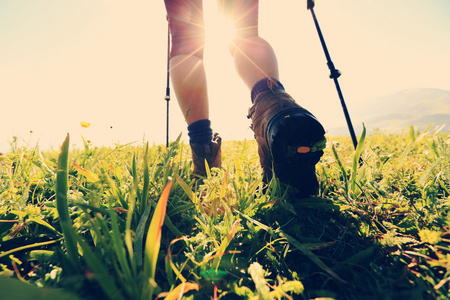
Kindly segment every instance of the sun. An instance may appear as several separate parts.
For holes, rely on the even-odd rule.
[[[229,45],[232,41],[235,35],[234,25],[232,21],[219,12],[217,5],[213,5],[215,1],[205,1],[204,6],[205,26],[206,42],[208,46],[214,47],[218,47],[227,49]]]

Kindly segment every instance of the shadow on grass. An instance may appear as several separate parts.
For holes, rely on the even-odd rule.
[[[322,198],[297,199],[287,197],[267,210],[259,212],[255,218],[273,228],[279,228],[284,232],[306,246],[336,274],[338,278],[330,275],[291,245],[272,245],[261,252],[258,258],[259,262],[264,265],[263,261],[267,261],[267,266],[272,266],[274,274],[278,274],[287,278],[300,280],[306,289],[299,299],[312,299],[320,297],[327,297],[337,299],[434,299],[425,281],[408,270],[404,261],[394,256],[390,257],[386,251],[374,238],[366,238],[361,232],[363,224],[357,215],[352,212],[350,208],[343,210],[341,206],[334,204],[331,200]]]

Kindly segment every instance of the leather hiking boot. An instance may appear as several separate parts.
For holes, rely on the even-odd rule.
[[[209,168],[221,168],[221,137],[215,132],[212,142],[207,145],[203,145],[198,143],[190,143],[191,148],[194,167],[193,175],[197,177],[206,177],[207,173],[206,172],[205,159],[208,164]]]
[[[259,94],[256,98],[253,105],[249,110],[248,118],[252,118],[252,126],[258,146],[258,151],[263,172],[265,184],[270,181],[274,172],[281,182],[295,187],[298,191],[298,196],[304,198],[318,193],[318,184],[315,170],[315,166],[319,161],[326,143],[324,128],[312,114],[297,104],[291,96],[282,89],[268,90]]]

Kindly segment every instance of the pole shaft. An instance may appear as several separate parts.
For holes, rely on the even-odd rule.
[[[169,145],[169,101],[167,101],[167,111],[166,128],[166,147],[170,146]]]
[[[358,142],[356,136],[350,117],[340,88],[337,78],[335,78],[333,79],[336,86],[337,91],[340,99],[341,104],[344,114],[349,130],[352,141],[355,149],[357,148]]]
[[[166,147],[169,147],[169,112],[170,92],[170,26],[168,22],[167,41],[167,56],[166,77],[166,94],[164,99],[165,99],[167,104],[166,113]]]
[[[355,149],[357,148],[358,142],[354,130],[344,99],[338,80],[338,78],[341,74],[335,67],[332,61],[329,53],[324,39],[317,19],[313,8],[311,7],[308,9],[310,10],[317,30],[321,44],[327,60],[327,64],[330,70],[330,76],[334,81],[338,94],[344,114],[349,130],[352,141]]]

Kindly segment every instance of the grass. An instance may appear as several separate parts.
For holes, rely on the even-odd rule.
[[[39,147],[22,147],[14,143],[11,151],[0,157],[0,285],[4,299],[153,299],[317,299],[449,299],[450,233],[449,201],[450,197],[450,136],[434,131],[415,132],[411,127],[408,133],[362,135],[356,152],[349,138],[329,136],[325,154],[316,168],[321,191],[317,197],[296,200],[293,190],[275,180],[264,186],[255,141],[223,142],[223,168],[210,170],[210,176],[202,181],[191,181],[190,147],[177,140],[168,147],[141,145],[118,145],[114,148],[98,148],[85,141],[83,149],[69,149],[69,135],[58,151],[40,151]]]

